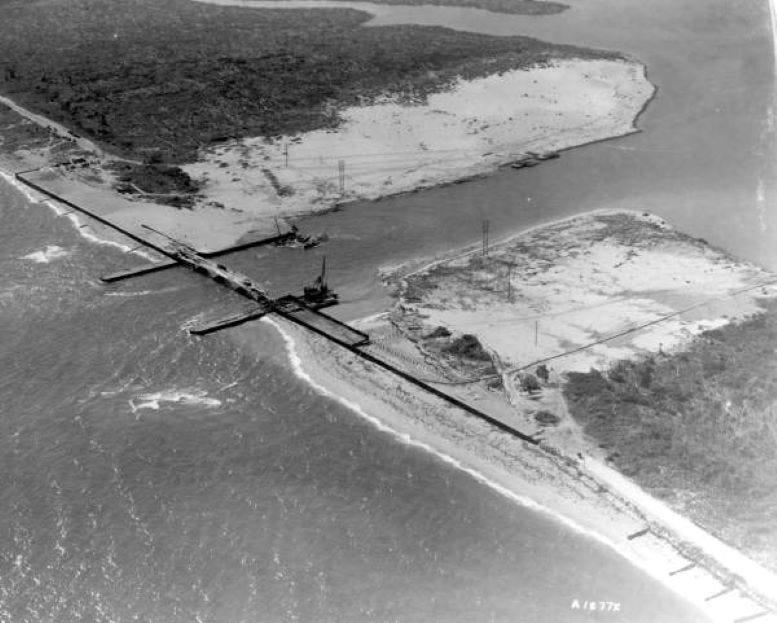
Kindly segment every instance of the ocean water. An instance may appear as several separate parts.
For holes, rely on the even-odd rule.
[[[593,619],[570,609],[572,599],[619,601],[625,621],[703,621],[689,605],[599,543],[574,533],[560,523],[515,504],[467,474],[379,429],[332,398],[324,397],[293,373],[283,339],[269,324],[259,323],[207,339],[189,337],[183,328],[204,312],[230,307],[232,295],[190,272],[178,271],[106,288],[95,277],[131,261],[124,252],[85,240],[69,222],[42,204],[31,204],[5,182],[0,187],[0,215],[3,219],[0,292],[2,318],[0,455],[0,620],[7,621],[573,621]]]
[[[0,179],[0,406],[0,621],[147,621],[151,622],[360,621],[703,621],[703,617],[682,599],[607,548],[548,517],[525,508],[434,455],[381,430],[333,398],[323,395],[296,374],[282,337],[268,323],[255,323],[201,340],[188,335],[184,328],[207,313],[230,309],[238,300],[207,280],[184,271],[162,273],[110,287],[98,283],[97,276],[140,261],[115,246],[99,245],[45,205],[35,204]],[[679,31],[661,30],[661,20],[629,0],[604,23],[582,20],[583,37],[627,43],[624,24],[642,35],[630,39],[646,57],[662,91],[643,119],[644,134],[571,152],[558,161],[524,172],[506,172],[469,184],[359,206],[304,221],[307,229],[328,231],[333,241],[316,251],[252,250],[228,259],[228,264],[263,279],[277,292],[292,290],[308,280],[326,251],[334,285],[344,293],[343,318],[377,311],[387,301],[375,275],[379,266],[477,240],[484,215],[505,235],[524,226],[604,204],[650,207],[745,257],[768,264],[770,177],[753,167],[770,143],[767,119],[772,61],[758,10],[743,10],[737,20],[719,21],[722,2],[689,0],[659,7]],[[574,599],[618,602],[620,613],[586,613],[570,608]],[[663,162],[649,147],[668,143],[694,147]],[[695,64],[703,76],[688,84],[689,68]],[[572,26],[564,26],[554,36],[572,37]],[[602,0],[585,0],[604,11]],[[703,165],[688,162],[697,152]]]

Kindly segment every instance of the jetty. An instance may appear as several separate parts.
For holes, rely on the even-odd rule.
[[[469,414],[487,422],[499,430],[535,446],[541,443],[538,439],[448,393],[362,348],[370,344],[370,336],[320,310],[339,303],[337,294],[329,288],[326,278],[325,257],[321,272],[312,285],[304,288],[300,295],[287,294],[277,298],[271,297],[261,284],[217,261],[216,257],[262,245],[291,246],[300,241],[300,234],[294,227],[288,232],[278,231],[276,236],[246,242],[212,252],[201,252],[190,245],[146,224],[140,224],[140,229],[130,230],[111,220],[110,216],[84,207],[44,186],[41,181],[27,178],[36,170],[17,173],[15,177],[21,182],[38,192],[121,233],[142,246],[152,249],[164,257],[162,261],[125,269],[102,277],[103,283],[112,283],[177,267],[184,267],[209,278],[250,301],[248,309],[190,327],[189,332],[194,335],[203,336],[257,319],[272,312],[348,350],[357,356],[403,379]],[[316,244],[325,240],[324,235],[315,239]]]
[[[274,243],[278,246],[286,246],[285,241],[300,242],[296,230],[268,238],[250,241],[213,252],[202,252],[147,224],[140,224],[141,231],[130,231],[113,222],[106,215],[96,214],[24,177],[24,172],[16,175],[19,181],[69,207],[111,227],[143,246],[153,249],[165,258],[161,261],[130,268],[104,276],[100,280],[108,284],[177,267],[184,267],[208,278],[249,300],[248,309],[187,328],[192,335],[204,336],[260,318],[268,314],[275,314],[326,339],[376,367],[382,369],[474,417],[489,424],[492,428],[551,453],[552,448],[545,446],[537,436],[524,433],[502,417],[485,412],[459,397],[442,390],[439,382],[424,379],[382,356],[378,356],[365,347],[371,345],[369,335],[321,311],[339,302],[337,295],[327,285],[325,259],[320,274],[312,285],[304,288],[300,295],[287,294],[274,299],[262,285],[249,277],[218,262],[215,257],[256,246]],[[721,581],[720,589],[708,596],[705,601],[724,601],[734,596],[738,599],[753,598],[752,594],[739,586]],[[773,610],[756,598],[754,602],[762,607],[758,611],[747,610],[734,623],[772,618]],[[685,565],[668,571],[671,577],[681,577],[698,566],[708,569],[688,556]],[[643,527],[627,536],[628,541],[636,541],[651,533],[650,527]],[[534,159],[537,155],[531,153],[528,157]],[[555,157],[551,154],[544,159]]]

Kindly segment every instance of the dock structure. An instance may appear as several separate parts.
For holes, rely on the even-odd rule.
[[[174,260],[168,260],[156,263],[150,263],[137,267],[126,269],[100,277],[100,280],[106,283],[113,283],[119,281],[144,275],[179,266],[178,262]]]
[[[194,249],[144,224],[146,229],[170,240],[170,248],[164,252],[182,265],[209,277],[218,283],[255,302],[257,306],[242,314],[234,314],[208,324],[190,328],[190,332],[197,335],[203,335],[259,318],[264,315],[274,313],[339,345],[365,360],[380,367],[437,397],[487,422],[498,429],[533,445],[539,445],[539,440],[447,393],[382,359],[371,355],[360,347],[369,344],[369,335],[358,330],[320,311],[321,307],[330,305],[337,300],[326,296],[329,291],[325,281],[325,265],[315,288],[305,288],[305,296],[300,297],[289,295],[274,299],[258,284],[247,277],[197,253]]]
[[[205,335],[259,318],[271,312],[324,337],[354,354],[473,416],[485,421],[495,428],[534,446],[540,446],[541,440],[535,435],[527,435],[506,422],[486,413],[450,394],[362,348],[370,343],[370,336],[320,311],[320,308],[337,303],[337,297],[327,288],[323,269],[315,287],[305,289],[304,295],[300,297],[288,295],[273,300],[261,285],[244,275],[216,262],[212,258],[259,245],[297,239],[296,231],[282,233],[278,227],[278,236],[241,243],[228,248],[208,253],[200,252],[147,225],[141,226],[155,234],[152,238],[141,236],[120,226],[104,216],[82,207],[26,178],[26,174],[40,169],[15,173],[16,179],[33,189],[69,207],[69,212],[80,212],[118,231],[143,246],[153,249],[168,259],[160,262],[123,270],[100,278],[107,284],[180,266],[184,266],[211,279],[253,302],[249,310],[188,329],[191,334]],[[525,157],[511,164],[515,168],[533,166],[540,161],[558,157],[558,153],[538,154],[528,152]],[[761,610],[736,619],[732,623],[745,623],[772,614],[772,610]],[[725,585],[722,589],[706,598],[707,603],[734,592],[734,586]],[[673,576],[689,571],[698,565],[694,561],[668,573]],[[651,533],[649,526],[626,536],[631,541]],[[487,230],[485,233],[485,252],[487,252]]]
[[[710,601],[717,598],[727,594],[735,590],[733,586],[725,586],[722,590],[712,595],[705,598],[705,601]]]
[[[146,224],[141,226],[152,234],[145,237],[120,226],[104,216],[81,206],[27,178],[27,171],[15,174],[18,180],[33,189],[93,219],[118,231],[138,243],[154,250],[168,259],[158,263],[148,264],[107,275],[101,279],[107,284],[164,270],[178,266],[184,266],[211,279],[253,302],[250,309],[242,313],[237,313],[188,329],[194,335],[205,335],[259,318],[270,313],[274,313],[294,323],[322,336],[367,361],[374,364],[472,415],[485,421],[502,431],[533,445],[539,445],[539,440],[451,395],[382,359],[362,350],[371,341],[368,335],[320,311],[324,307],[337,303],[337,295],[328,288],[325,278],[325,265],[314,286],[305,288],[302,296],[287,295],[274,300],[258,282],[215,261],[214,257],[264,244],[282,242],[297,235],[294,230],[268,238],[243,243],[214,252],[203,253]]]
[[[229,315],[212,321],[190,327],[188,330],[190,334],[201,336],[216,332],[224,329],[231,328],[262,317],[271,311],[265,306],[258,306],[251,310],[246,312]]]
[[[324,298],[317,301],[317,297],[297,297],[289,295],[273,300],[261,287],[249,278],[199,254],[195,250],[148,226],[143,226],[149,230],[170,240],[173,247],[167,253],[183,265],[210,278],[257,303],[257,307],[241,315],[233,315],[205,326],[191,328],[190,332],[200,335],[211,333],[220,329],[236,326],[272,312],[319,335],[349,350],[358,356],[402,378],[445,401],[532,445],[538,445],[540,441],[459,399],[444,392],[387,362],[364,351],[360,347],[369,344],[368,335],[321,312],[319,308],[331,304],[331,300]],[[319,289],[314,289],[317,293],[328,292],[324,277],[324,266],[318,281]]]
[[[692,562],[691,562],[681,568],[675,570],[670,572],[669,575],[671,576],[688,571],[696,567],[696,563]]]
[[[370,341],[369,335],[318,310],[306,303],[298,297],[286,296],[275,301],[274,311],[283,317],[314,332],[351,349],[367,345]]]

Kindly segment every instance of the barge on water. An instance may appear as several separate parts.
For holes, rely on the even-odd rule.
[[[170,241],[169,256],[181,264],[212,279],[255,303],[251,309],[188,328],[191,334],[203,335],[227,328],[239,325],[275,311],[317,332],[337,337],[340,341],[351,346],[361,345],[368,342],[368,336],[318,312],[321,309],[339,303],[339,297],[329,286],[326,279],[326,257],[322,259],[321,272],[312,285],[304,287],[302,296],[289,295],[276,299],[271,298],[269,294],[255,282],[245,275],[203,256],[190,246],[144,224],[147,229],[163,236]]]

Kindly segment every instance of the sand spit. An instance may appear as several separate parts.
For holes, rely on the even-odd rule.
[[[492,247],[485,258],[478,247],[404,275],[401,268],[386,277],[398,283],[403,299],[403,323],[430,330],[441,325],[456,333],[472,333],[509,368],[520,368],[544,359],[559,373],[605,367],[616,360],[683,346],[695,335],[759,311],[758,298],[777,294],[775,275],[753,265],[736,261],[702,241],[679,233],[658,217],[628,212],[597,212],[539,227]]]
[[[635,132],[634,121],[654,93],[641,64],[623,60],[565,60],[534,68],[510,71],[472,80],[460,80],[447,91],[430,95],[425,103],[412,104],[388,98],[369,105],[350,107],[340,111],[341,124],[335,129],[316,131],[274,139],[250,138],[202,150],[199,161],[182,167],[192,176],[206,184],[192,211],[153,203],[148,196],[119,195],[114,189],[115,175],[104,162],[113,158],[91,142],[73,136],[66,129],[4,98],[0,101],[25,118],[53,131],[72,145],[72,155],[88,161],[83,165],[45,169],[25,175],[47,190],[110,219],[139,235],[146,233],[139,226],[142,221],[183,239],[204,252],[229,247],[248,234],[256,238],[274,232],[276,219],[303,215],[360,199],[373,199],[486,175],[501,166],[524,158],[528,152],[552,152]],[[48,151],[17,150],[9,160],[13,171],[36,168],[51,159]],[[57,156],[66,162],[67,153]]]
[[[531,415],[539,409],[556,409],[563,419],[555,430],[541,432],[541,447],[527,445],[348,352],[281,322],[275,324],[285,333],[295,371],[325,395],[338,399],[385,432],[434,454],[506,496],[612,548],[703,610],[712,620],[729,622],[763,614],[758,620],[777,622],[777,576],[689,521],[608,466],[565,416],[559,380],[549,382],[538,400],[528,399],[510,369],[542,356],[554,356],[594,340],[602,343],[552,361],[557,371],[580,369],[619,358],[681,345],[704,328],[718,326],[757,311],[759,297],[776,297],[775,276],[751,265],[735,261],[702,241],[680,234],[660,218],[647,214],[601,211],[534,228],[491,248],[487,259],[474,246],[418,268],[418,262],[394,269],[388,278],[402,293],[395,310],[359,322],[374,338],[370,351],[420,378],[439,378],[440,388],[526,433],[538,431]],[[429,332],[443,324],[453,333],[450,339],[465,332],[477,335],[500,360],[502,387],[485,383],[445,384],[471,370],[459,369],[436,350]],[[505,267],[511,266],[513,300],[507,300]],[[534,321],[544,317],[542,338],[534,346]],[[605,339],[614,332],[624,334],[611,343]]]
[[[448,91],[430,95],[426,102],[412,105],[388,99],[365,106],[346,108],[339,113],[343,123],[336,129],[316,131],[272,140],[248,139],[202,151],[199,162],[184,168],[193,177],[206,180],[206,202],[222,204],[257,219],[304,213],[359,199],[373,199],[486,174],[528,152],[555,151],[635,131],[634,120],[654,92],[642,65],[628,61],[568,60],[526,70],[516,70],[467,81],[461,80]]]
[[[416,370],[437,362],[440,378],[448,376],[447,390],[485,405],[484,394],[502,394],[502,402],[513,409],[511,425],[527,431],[537,427],[536,413],[553,414],[559,425],[542,430],[543,447],[562,462],[566,475],[591,482],[632,509],[660,535],[673,544],[674,562],[650,546],[644,555],[658,565],[674,566],[674,572],[694,562],[694,572],[673,574],[670,584],[706,607],[711,578],[727,586],[734,585],[777,603],[777,576],[687,520],[604,463],[602,451],[585,438],[566,410],[561,391],[563,372],[605,367],[616,360],[685,346],[698,333],[759,312],[758,300],[777,296],[777,276],[750,264],[738,262],[700,240],[684,235],[656,216],[631,212],[600,211],[540,226],[491,247],[486,256],[479,245],[419,266],[417,261],[393,269],[385,275],[401,296],[395,310],[387,316],[395,333],[386,332],[389,354],[405,349],[400,358],[412,362]],[[484,372],[450,356],[446,347],[463,334],[474,334],[492,356],[497,368],[477,382],[456,385],[457,379],[475,379]],[[748,599],[731,591],[713,600],[723,621],[748,616]],[[533,372],[543,360],[552,370],[539,396],[522,391],[523,369]],[[606,537],[618,551],[631,558],[638,541],[617,544],[618,538],[575,510],[568,517]],[[540,502],[563,514],[568,511],[557,502]],[[557,492],[534,493],[528,496],[538,502]],[[619,520],[615,524],[625,532],[626,524]]]
[[[618,482],[602,479],[590,459],[582,460],[567,456],[546,445],[536,448],[500,432],[431,396],[395,376],[320,338],[279,320],[272,320],[285,336],[292,364],[298,374],[324,395],[340,401],[381,430],[400,441],[430,452],[443,461],[463,471],[510,499],[607,546],[694,604],[713,621],[729,622],[764,612],[775,594],[756,590],[776,577],[747,560],[755,567],[741,566],[744,571],[756,569],[759,573],[736,580],[724,560],[716,559],[705,548],[714,538],[705,534],[705,539],[689,538],[699,534],[678,534],[667,525],[665,509],[661,513],[627,488],[619,489]],[[777,623],[777,615],[768,614],[758,619],[768,623]],[[628,538],[646,528],[651,530],[643,536]],[[693,562],[695,567],[677,573]]]

